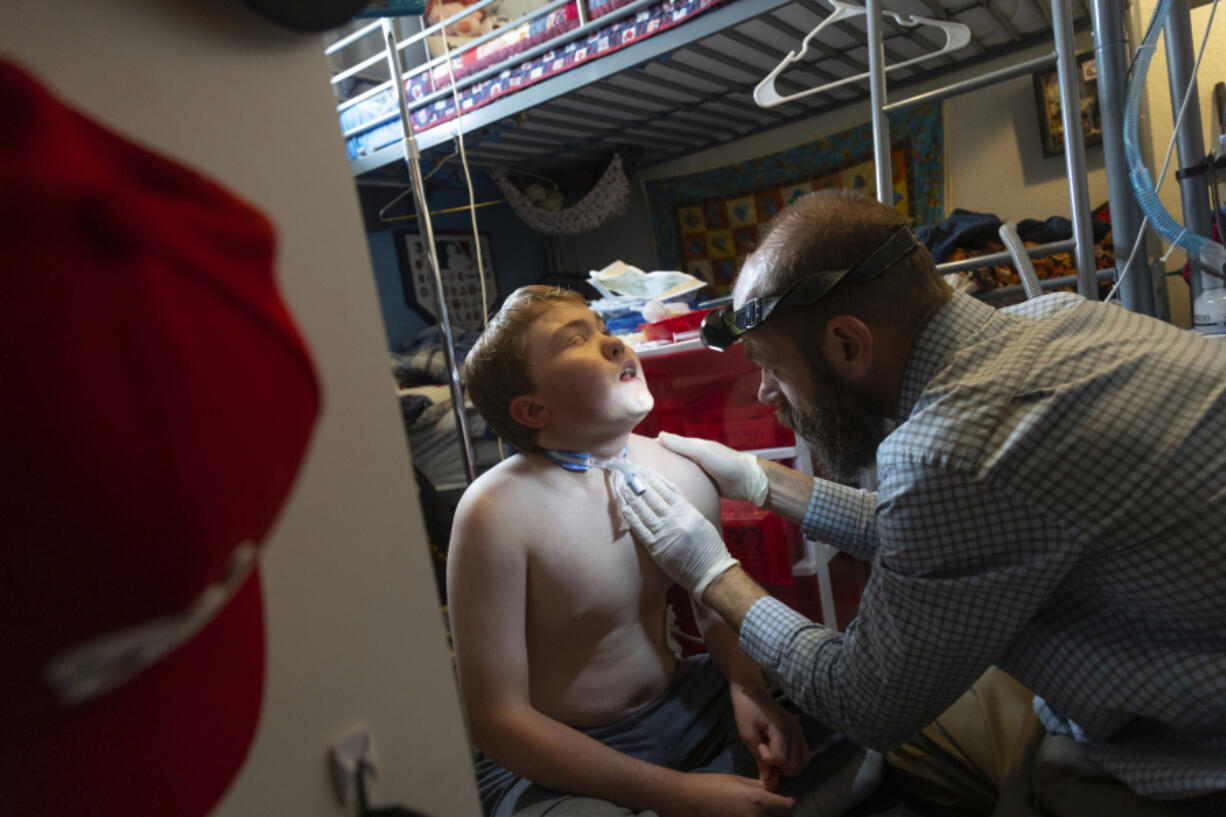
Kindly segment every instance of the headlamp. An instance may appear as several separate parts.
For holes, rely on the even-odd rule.
[[[726,350],[746,332],[761,326],[779,307],[812,304],[824,297],[836,284],[845,279],[851,281],[866,281],[885,273],[920,244],[919,240],[907,225],[902,225],[893,232],[883,244],[853,266],[840,270],[823,270],[800,279],[778,296],[751,299],[738,310],[733,310],[731,305],[709,312],[705,317],[700,330],[700,338],[704,345],[722,351]]]

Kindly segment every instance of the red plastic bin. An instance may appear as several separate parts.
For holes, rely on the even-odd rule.
[[[706,315],[711,309],[694,310],[684,314],[653,322],[640,324],[636,330],[643,332],[646,340],[657,341],[663,340],[672,341],[678,334],[699,329]]]
[[[640,357],[647,385],[656,402],[653,410],[636,429],[637,433],[652,437],[663,431],[715,440],[740,450],[753,450],[795,445],[795,434],[777,421],[773,407],[758,402],[757,398],[761,377],[757,366],[745,359],[741,345],[737,344],[725,352],[700,347],[674,352],[659,351]]]
[[[721,520],[725,542],[732,556],[740,561],[744,570],[760,583],[773,585],[784,585],[792,583],[791,556],[800,531],[779,516],[758,508],[750,503],[720,498]]]
[[[749,420],[731,420],[720,423],[697,423],[681,421],[681,433],[686,436],[696,437],[718,441],[738,450],[752,450],[793,445],[794,437],[788,429],[781,427],[773,415]]]

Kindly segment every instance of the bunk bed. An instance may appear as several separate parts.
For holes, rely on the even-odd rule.
[[[387,20],[369,24],[335,41],[328,50],[340,67],[332,80],[340,98],[338,112],[356,177],[373,178],[402,164],[404,131],[387,65],[398,63],[418,149],[425,157],[463,131],[470,157],[478,164],[547,169],[606,161],[614,150],[631,157],[636,170],[738,138],[871,99],[865,84],[846,81],[869,70],[865,24],[857,18],[838,22],[776,81],[779,92],[799,93],[820,85],[832,87],[777,108],[763,108],[754,101],[753,89],[831,10],[817,0],[556,0],[441,56],[420,58],[428,38],[496,0],[482,0],[451,17],[397,40],[394,50],[386,47]],[[965,0],[894,0],[891,6],[932,21],[965,24],[971,32],[966,46],[890,73],[891,88],[899,90],[954,71],[1052,40],[1050,0],[1020,0],[1015,14],[1007,18],[991,4]],[[882,52],[892,65],[939,51],[943,34],[928,25],[905,26],[887,14],[883,17]],[[1070,15],[1074,26],[1089,27],[1089,4],[1077,1]],[[462,115],[456,123],[456,100]]]
[[[631,172],[748,135],[850,105],[873,104],[872,134],[887,146],[890,139],[886,116],[943,98],[938,91],[884,104],[884,62],[906,65],[890,72],[891,89],[897,92],[940,75],[1052,40],[1073,58],[1073,30],[1090,25],[1089,0],[1020,0],[1012,15],[1006,18],[993,4],[960,0],[895,0],[893,9],[927,19],[920,25],[905,25],[906,15],[877,11],[879,50],[867,48],[870,15],[841,21],[817,0],[556,0],[440,56],[431,57],[424,44],[465,17],[494,7],[495,0],[482,0],[429,27],[415,17],[418,31],[388,44],[388,21],[367,25],[339,39],[327,51],[339,57],[365,44],[370,56],[338,71],[332,82],[342,98],[337,109],[357,179],[407,183],[405,121],[410,121],[417,152],[426,161],[436,161],[462,133],[473,166],[549,171],[608,163],[610,156],[622,157]],[[1045,253],[1071,252],[1082,278],[1056,274],[1047,287],[1074,286],[1087,293],[1112,276],[1113,258],[1095,238],[1085,191],[1084,153],[1069,157],[1072,206],[1071,235],[1041,247]],[[785,55],[798,50],[803,39],[808,49],[770,88],[793,96],[785,107],[763,107],[755,101],[755,86]],[[961,84],[949,96],[1057,65],[1055,52]],[[940,51],[942,33],[933,26],[961,24],[969,30],[961,46],[922,62],[924,55]],[[953,255],[949,273],[968,271],[975,262]],[[391,72],[399,73],[406,107],[401,114]],[[821,39],[809,44],[806,33],[833,21]],[[979,287],[1008,278],[1003,273],[977,276]],[[851,82],[876,68],[882,81]],[[1006,253],[993,253],[983,264],[1007,262]],[[425,52],[425,59],[406,69],[410,54]]]

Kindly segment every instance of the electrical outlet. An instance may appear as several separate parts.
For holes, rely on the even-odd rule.
[[[350,805],[358,801],[358,773],[359,761],[363,761],[366,777],[367,795],[371,790],[371,780],[377,776],[377,754],[372,730],[366,723],[356,723],[338,732],[329,745],[329,768],[336,793],[339,800],[343,805]]]

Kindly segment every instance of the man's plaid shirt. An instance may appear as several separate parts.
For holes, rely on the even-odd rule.
[[[957,699],[990,664],[997,664],[1039,695],[1035,707],[1049,729],[1073,735],[1090,746],[1090,756],[1142,794],[1175,799],[1226,788],[1226,345],[1153,319],[1070,295],[1051,295],[1001,311],[959,294],[924,327],[913,346],[902,384],[898,426],[877,450],[878,490],[870,493],[817,479],[803,526],[807,534],[873,563],[857,619],[843,635],[815,625],[772,598],[755,603],[741,629],[741,649],[779,679],[798,705],[865,744],[883,749],[923,727]]]

